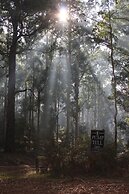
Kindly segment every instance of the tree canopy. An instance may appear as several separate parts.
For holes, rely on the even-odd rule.
[[[2,0],[0,2],[0,70],[1,85],[0,89],[1,131],[0,145],[5,151],[12,152],[16,150],[32,151],[37,154],[44,153],[49,157],[51,161],[56,158],[58,160],[61,158],[64,162],[68,161],[70,153],[75,153],[75,160],[81,157],[81,153],[86,154],[90,148],[90,138],[91,130],[105,130],[105,145],[113,145],[116,151],[128,149],[129,135],[128,137],[129,122],[128,113],[129,109],[128,88],[129,80],[128,57],[128,24],[129,20],[128,15],[128,1],[113,1],[108,0],[102,1],[74,1],[74,5],[71,1],[19,0],[21,1],[9,0],[6,1]],[[60,20],[59,11],[61,15],[62,7],[66,13],[62,13],[65,20]]]

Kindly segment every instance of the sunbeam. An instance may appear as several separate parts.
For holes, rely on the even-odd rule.
[[[58,18],[60,22],[65,23],[67,22],[68,18],[68,13],[66,7],[61,7],[58,14]]]

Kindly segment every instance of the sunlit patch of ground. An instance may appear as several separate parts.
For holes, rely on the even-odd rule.
[[[34,167],[27,165],[20,165],[18,166],[0,166],[0,180],[4,179],[8,179],[15,178],[13,179],[18,178],[24,178],[28,177],[33,176],[36,174],[35,167]]]

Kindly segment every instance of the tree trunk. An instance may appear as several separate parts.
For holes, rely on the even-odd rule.
[[[28,124],[29,122],[28,130],[28,134],[27,132],[28,136],[28,149],[30,152],[31,144],[30,146],[31,142],[32,128],[31,124],[32,126],[32,97],[30,94],[29,101],[29,107],[30,105],[29,110],[28,121],[29,119]]]
[[[71,70],[70,72],[71,66],[71,61],[72,63],[71,58],[71,13],[70,15],[71,9],[71,1],[69,0],[69,11],[68,9],[69,14],[68,12],[69,17],[68,32],[68,64],[67,69],[68,67],[67,73],[68,77],[67,78],[67,106],[66,104],[67,108],[67,126],[66,137],[68,142],[69,142],[69,138],[70,126],[70,99],[71,83],[70,76],[71,76],[70,74]]]
[[[35,146],[35,150],[37,156],[38,154],[38,153],[40,142],[40,98],[41,92],[42,91],[38,90],[37,104],[37,130],[35,136],[36,134]]]
[[[31,127],[32,135],[36,136],[35,135],[35,131],[34,122],[34,105],[35,101],[34,96],[34,80],[35,74],[34,65],[36,64],[33,63],[32,69],[33,67],[32,72],[33,70],[32,77],[32,92],[31,90],[32,93],[31,104],[32,102],[31,107],[32,111],[31,109],[32,112],[31,117],[32,115],[31,122]]]
[[[79,135],[79,111],[78,100],[78,96],[79,92],[78,91],[78,87],[76,87],[75,101],[76,106],[75,104],[76,108],[75,119],[75,141],[76,141]]]
[[[96,83],[94,81],[93,85],[94,83],[94,129],[96,129],[96,125],[97,115],[97,92]]]
[[[79,135],[79,106],[78,102],[79,96],[79,71],[78,62],[79,62],[78,60],[75,69],[76,67],[75,75],[76,73],[75,78],[75,144],[76,142],[76,141]]]
[[[6,120],[7,106],[7,76],[5,79],[4,92],[4,123],[3,121],[4,125],[3,134],[4,139],[3,142],[3,146],[5,144],[5,140],[6,130]],[[6,72],[7,74],[7,69]]]
[[[115,151],[117,154],[117,112],[118,114],[117,105],[117,95],[116,82],[115,67],[114,59],[114,55],[113,40],[113,34],[111,20],[111,14],[109,9],[109,23],[110,35],[109,33],[110,37],[110,51],[111,49],[110,56],[112,68],[112,80],[113,86],[114,102],[114,106],[115,110],[114,117],[115,133],[114,142]]]
[[[41,94],[40,90],[38,90],[38,94],[37,103],[37,137],[39,140],[40,128],[40,94],[41,96],[40,92]]]
[[[58,145],[59,135],[59,97],[58,95],[56,102],[56,112],[55,110],[56,114],[56,139]]]
[[[28,118],[28,114],[27,105],[28,107],[27,98],[27,84],[25,81],[25,102],[24,107],[25,105],[24,110],[24,118],[25,124],[24,131],[25,129],[24,134],[25,136],[27,132],[27,130]]]
[[[17,36],[17,26],[16,24],[14,31],[13,39],[11,49],[10,47],[9,58],[9,75],[8,88],[7,105],[6,129],[6,134],[5,147],[5,151],[9,152],[13,152],[15,148],[15,80],[16,62],[16,54],[17,40],[16,42]]]

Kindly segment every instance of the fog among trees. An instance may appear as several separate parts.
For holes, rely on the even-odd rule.
[[[128,14],[129,10],[129,5],[128,1],[102,0],[83,0],[79,1],[65,0],[51,0],[47,1],[43,0],[5,0],[0,0],[0,86],[0,147],[1,151],[10,152],[32,152],[37,156],[41,154],[49,158],[49,161],[56,160],[57,155],[62,161],[67,163],[72,152],[74,156],[83,160],[90,151],[91,137],[91,130],[104,130],[105,134],[104,148],[109,147],[113,150],[115,154],[126,151],[129,149],[129,66],[129,45],[128,41],[129,35],[129,18]]]

